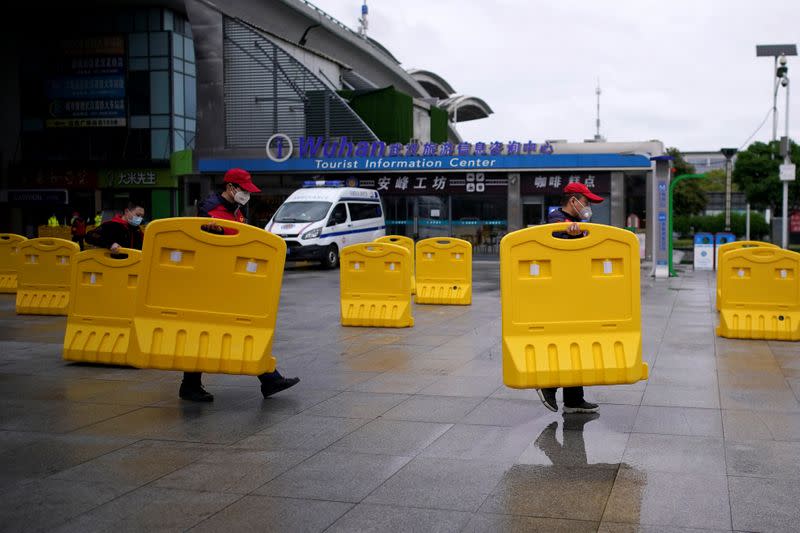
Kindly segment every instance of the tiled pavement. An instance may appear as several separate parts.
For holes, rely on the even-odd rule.
[[[713,276],[688,272],[668,282],[643,281],[644,356],[651,366],[651,380],[634,385],[590,388],[586,396],[602,403],[600,416],[564,416],[544,410],[533,391],[515,391],[502,386],[499,344],[499,299],[497,263],[475,264],[475,295],[472,307],[415,306],[416,327],[407,330],[343,328],[338,325],[338,273],[298,268],[286,272],[275,349],[282,372],[303,378],[299,386],[264,401],[253,377],[206,375],[205,384],[217,397],[212,405],[187,404],[176,398],[179,373],[66,364],[60,358],[64,318],[14,316],[12,296],[0,295],[0,530],[5,531],[197,530],[202,531],[450,531],[647,532],[703,530],[799,531],[800,514],[800,343],[723,340],[714,336]]]

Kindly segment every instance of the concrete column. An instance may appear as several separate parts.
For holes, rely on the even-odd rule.
[[[508,173],[507,219],[508,231],[509,233],[523,228],[522,211],[521,188],[521,179],[519,173]]]
[[[624,178],[625,176],[623,172],[612,172],[610,180],[610,225],[617,227],[624,227],[626,222],[625,201],[625,187]]]

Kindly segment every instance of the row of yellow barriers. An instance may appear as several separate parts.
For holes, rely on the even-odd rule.
[[[232,234],[216,235],[203,230],[208,218],[175,218],[153,221],[148,227],[143,252],[124,249],[118,255],[102,249],[77,252],[77,244],[59,239],[19,240],[14,255],[7,254],[18,269],[17,312],[23,314],[68,314],[63,356],[66,360],[129,365],[144,368],[256,375],[276,369],[272,347],[287,246],[281,238],[252,226],[216,219],[215,224],[231,229]],[[248,294],[256,297],[232,298],[231,294]]]
[[[720,246],[716,280],[717,284],[715,305],[720,314],[720,321],[716,331],[719,336],[730,338],[780,340],[795,341],[800,340],[800,253],[782,249],[773,244],[755,241],[737,241]]]
[[[417,304],[470,305],[472,298],[472,248],[469,242],[452,238],[433,238],[420,241],[415,245],[411,238],[399,236],[386,236],[373,242],[348,246],[342,250],[340,264],[341,319],[344,326],[409,327],[414,325],[411,302],[413,293]]]

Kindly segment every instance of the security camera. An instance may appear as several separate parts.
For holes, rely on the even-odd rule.
[[[782,86],[785,87],[788,85],[789,81],[786,77],[782,78],[781,83]]]
[[[786,56],[785,55],[781,55],[779,58],[779,63],[781,66],[785,66],[787,62]]]

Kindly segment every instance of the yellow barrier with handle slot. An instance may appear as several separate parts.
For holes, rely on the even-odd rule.
[[[720,309],[721,287],[721,272],[727,269],[725,254],[730,251],[746,248],[758,247],[779,248],[776,244],[759,241],[735,241],[721,245],[717,251],[716,280],[716,296],[715,307],[718,312]]]
[[[342,250],[340,265],[341,319],[343,326],[402,327],[414,326],[411,308],[410,276],[411,258],[408,250],[398,245],[381,243],[363,243],[346,247]]]
[[[554,236],[553,232],[564,232],[570,224],[558,223],[528,228],[508,234],[500,242],[503,363],[503,377],[506,385],[515,388],[534,388],[633,383],[648,377],[648,365],[642,361],[639,244],[636,235],[629,231],[604,225],[581,223],[579,227],[588,233],[579,238],[564,239]]]
[[[383,243],[399,245],[408,250],[411,256],[411,267],[410,271],[411,279],[411,294],[415,294],[416,290],[415,273],[415,245],[414,240],[408,237],[395,235],[388,235],[377,239],[373,242],[379,243]]]
[[[720,322],[716,332],[719,336],[731,338],[779,340],[795,341],[800,339],[800,253],[769,247],[753,247],[725,252],[724,270],[720,272]]]
[[[28,239],[20,235],[5,233],[0,233],[0,293],[8,293],[13,294],[17,292],[17,273],[19,266],[19,244]]]
[[[470,305],[472,296],[472,246],[467,240],[445,237],[431,238],[419,241],[416,246],[416,279],[417,283],[416,304],[427,304]]]
[[[135,307],[134,326],[138,350],[128,356],[128,363],[138,367],[203,372],[256,375],[274,371],[276,364],[272,349],[287,246],[283,239],[259,228],[226,220],[203,218],[172,218],[152,221],[146,229],[138,292]],[[214,226],[224,228],[226,234],[222,235],[206,232]]]
[[[129,353],[136,351],[136,344],[133,338],[133,321],[142,255],[141,251],[122,248],[115,254],[105,249],[88,250],[74,255],[68,317],[63,350],[63,359],[73,361],[125,365]]]
[[[55,238],[38,238],[19,242],[19,255],[18,286],[16,300],[16,314],[53,315],[66,315],[69,301],[72,259],[80,251],[78,244],[67,240]]]

